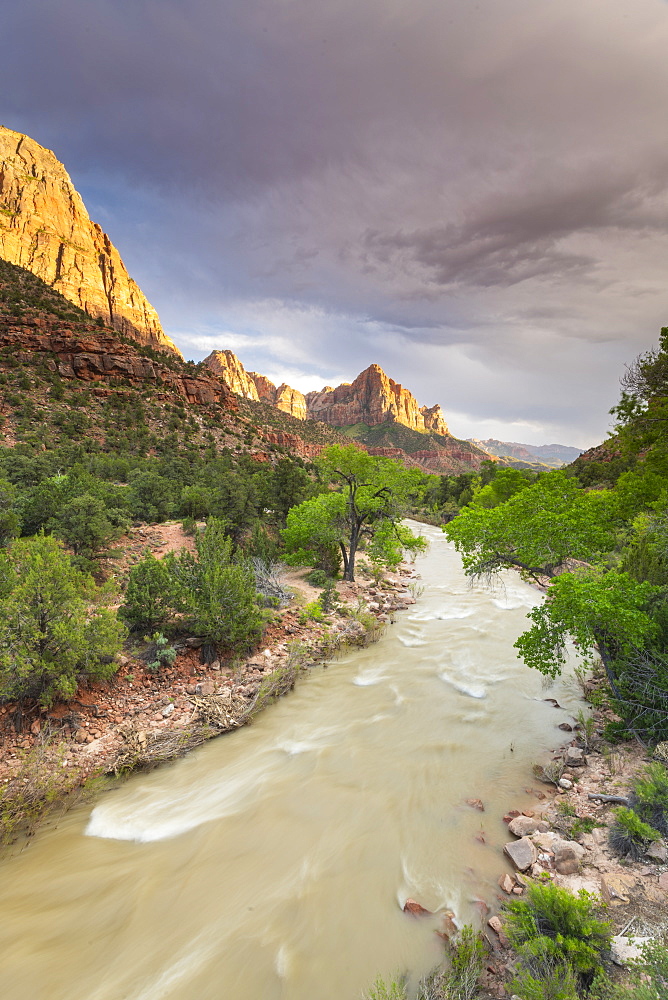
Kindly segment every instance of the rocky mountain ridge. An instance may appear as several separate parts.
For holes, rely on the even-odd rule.
[[[52,152],[25,135],[0,126],[0,257],[29,270],[76,305],[121,333],[149,347],[181,356],[179,351],[162,329],[157,313],[128,273],[118,252],[99,225],[91,221],[83,202],[64,167]]]
[[[340,427],[362,424],[373,426],[393,421],[420,432],[431,432],[446,436],[450,434],[439,404],[432,407],[420,406],[412,393],[387,375],[379,365],[373,363],[351,383],[343,383],[335,388],[328,386],[305,395],[284,383],[278,388],[268,379],[258,373],[246,370],[232,350],[212,351],[204,361],[225,383],[232,391],[249,399],[263,400],[300,419],[312,419]]]
[[[558,467],[571,463],[581,454],[580,449],[560,444],[536,445],[525,444],[516,442],[506,442],[495,439],[482,440],[470,438],[471,443],[486,451],[492,456],[503,458],[509,458],[529,463],[539,462],[549,466]]]

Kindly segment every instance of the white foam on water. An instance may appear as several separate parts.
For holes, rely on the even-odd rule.
[[[259,766],[249,765],[228,778],[216,774],[205,781],[196,781],[175,799],[173,790],[165,791],[158,788],[135,787],[125,795],[118,795],[98,805],[93,811],[85,831],[87,836],[144,843],[167,839],[180,835],[211,820],[239,812],[271,780],[275,769],[269,756],[264,752]]]
[[[457,620],[469,618],[476,613],[476,609],[470,608],[460,608],[454,607],[454,608],[439,612],[434,616],[436,620]]]
[[[275,970],[280,979],[284,979],[288,977],[290,964],[290,955],[286,946],[282,945],[277,951],[275,959]]]
[[[319,741],[297,740],[285,740],[277,743],[277,748],[292,756],[311,751],[321,749],[325,744]]]
[[[401,694],[401,693],[397,685],[393,684],[389,687],[395,697],[395,705],[399,705],[403,704],[406,700],[405,696]]]
[[[410,648],[428,645],[428,641],[416,636],[403,636],[399,635],[398,638],[402,645]]]
[[[387,679],[388,675],[384,672],[384,668],[376,668],[361,672],[353,678],[353,684],[364,687],[378,684]]]
[[[467,681],[462,681],[444,672],[438,674],[439,678],[459,692],[469,697],[480,699],[487,697],[487,688],[484,684]]]

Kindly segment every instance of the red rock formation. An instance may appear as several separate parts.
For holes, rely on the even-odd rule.
[[[439,406],[420,408],[414,396],[400,384],[388,377],[379,365],[373,364],[359,375],[352,383],[345,383],[335,388],[329,387],[306,395],[309,417],[337,426],[349,426],[361,423],[373,426],[391,421],[399,423],[421,432],[432,431],[447,436],[448,429]]]
[[[264,401],[299,419],[307,419],[307,407],[303,394],[284,383],[277,388],[268,378],[256,372],[246,371],[243,365],[231,350],[214,351],[206,358],[204,363],[221,378],[232,391],[248,399]]]
[[[31,271],[73,303],[128,336],[147,346],[180,355],[178,350],[162,329],[157,313],[128,274],[118,252],[100,226],[92,222],[65,169],[52,152],[25,135],[0,126],[0,257]]]
[[[220,402],[229,410],[235,410],[238,404],[224,384],[214,376],[190,375],[183,371],[176,371],[154,359],[143,356],[132,346],[119,340],[111,331],[99,329],[92,324],[89,329],[74,330],[67,322],[37,317],[30,320],[23,320],[20,324],[2,323],[0,330],[0,347],[14,347],[13,360],[34,364],[36,355],[44,355],[47,366],[64,378],[75,378],[94,383],[114,384],[122,380],[140,383],[150,381],[175,391],[186,401],[203,405]]]

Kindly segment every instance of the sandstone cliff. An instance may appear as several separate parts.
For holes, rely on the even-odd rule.
[[[99,225],[92,222],[65,169],[52,152],[25,135],[0,127],[0,257],[31,271],[69,300],[95,317],[99,317],[120,332],[146,346],[181,355],[162,329],[157,313],[128,274],[119,254]]]
[[[306,399],[309,417],[338,426],[349,426],[360,423],[372,426],[393,421],[420,432],[429,431],[444,435],[449,433],[439,405],[430,408],[420,407],[414,396],[400,384],[388,377],[379,365],[373,364],[363,372],[350,384],[345,383],[335,388],[327,387],[319,391],[308,393]]]
[[[266,402],[298,419],[305,420],[309,416],[304,395],[286,384],[277,387],[269,379],[258,373],[246,370],[234,353],[228,349],[223,351],[213,351],[203,362],[234,392],[248,399]]]

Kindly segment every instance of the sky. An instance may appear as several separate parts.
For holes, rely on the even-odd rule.
[[[246,367],[305,391],[349,381],[374,362],[428,406],[439,402],[456,436],[589,447],[606,437],[625,365],[656,342],[668,319],[668,3],[655,0],[2,0],[0,77],[0,124],[27,134],[56,153],[82,195],[92,218],[103,226],[184,356],[200,361],[213,349],[233,349]]]

